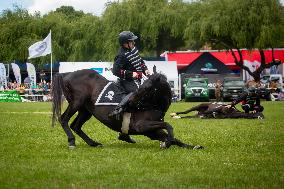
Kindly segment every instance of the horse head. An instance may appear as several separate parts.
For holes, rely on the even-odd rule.
[[[135,104],[135,105],[142,106],[143,108],[147,107],[147,109],[153,109],[165,112],[167,111],[171,103],[171,101],[172,95],[170,86],[165,75],[158,73],[151,75],[141,86],[137,91],[134,96],[131,102]]]

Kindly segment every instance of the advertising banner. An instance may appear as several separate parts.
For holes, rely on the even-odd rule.
[[[0,102],[22,102],[21,98],[17,91],[13,90],[12,91],[8,91],[0,92]]]
[[[36,85],[36,71],[34,65],[30,63],[27,63],[26,62],[28,75],[30,79],[30,84],[32,85]]]
[[[20,69],[18,65],[14,63],[11,63],[12,69],[16,80],[18,84],[21,84],[21,76]]]
[[[7,87],[7,82],[6,73],[6,69],[3,63],[0,63],[0,87],[3,86]]]

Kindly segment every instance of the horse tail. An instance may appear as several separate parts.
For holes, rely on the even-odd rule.
[[[54,127],[55,123],[55,121],[60,121],[61,111],[62,104],[63,100],[62,96],[63,94],[63,78],[61,74],[57,74],[53,77],[52,84],[52,89],[51,93],[52,97],[52,127]]]

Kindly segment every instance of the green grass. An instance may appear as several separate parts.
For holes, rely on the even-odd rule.
[[[152,141],[142,136],[133,136],[138,144],[130,144],[117,140],[117,134],[103,125],[93,118],[87,122],[83,128],[93,139],[104,144],[103,148],[94,148],[87,146],[78,136],[76,140],[77,148],[70,151],[67,146],[67,137],[59,125],[52,129],[50,125],[50,103],[0,103],[0,188],[25,188],[29,189],[48,188],[108,188],[130,189],[139,188],[160,188],[164,189],[189,188],[284,188],[284,102],[263,102],[265,109],[265,120],[230,119],[222,120],[191,119],[175,120],[170,118],[169,112],[186,110],[197,103],[174,103],[166,115],[166,121],[173,125],[176,137],[187,143],[205,145],[205,150],[191,150],[179,148],[174,146],[166,150],[159,149],[159,141]]]

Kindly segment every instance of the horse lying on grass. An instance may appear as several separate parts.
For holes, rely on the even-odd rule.
[[[234,107],[227,107],[227,104],[212,102],[214,103],[202,103],[187,110],[182,112],[177,112],[169,114],[174,118],[176,119],[185,118],[197,118],[195,117],[204,118],[214,118],[218,119],[233,118],[237,118],[256,119],[263,119],[264,115],[260,112],[252,113],[245,113],[238,110]],[[185,116],[183,117],[177,115],[181,114],[186,114],[193,111],[197,111],[198,112],[196,115],[192,116]]]
[[[132,113],[125,113],[122,119],[118,120],[107,115],[114,109],[116,103],[109,103],[110,105],[104,102],[99,102],[102,98],[112,101],[121,93],[119,86],[109,81],[95,71],[91,70],[82,70],[66,74],[58,74],[53,78],[52,93],[53,98],[52,103],[53,104],[52,111],[53,112],[52,121],[53,126],[58,119],[68,138],[69,148],[75,148],[75,137],[71,129],[77,134],[89,145],[94,147],[98,146],[102,146],[102,144],[93,140],[82,131],[83,124],[93,116],[109,128],[117,132],[121,132],[130,135],[144,135],[153,140],[160,140],[160,148],[168,148],[172,145],[176,145],[185,148],[198,149],[203,147],[186,144],[174,137],[173,128],[170,124],[164,121],[164,116],[170,105],[172,96],[170,87],[165,76],[161,74],[157,74],[151,75],[135,93],[129,99],[129,109]],[[68,102],[68,107],[61,116],[62,92]],[[68,123],[70,119],[77,111],[79,113],[69,127]],[[112,89],[107,92],[108,86],[112,85]]]

